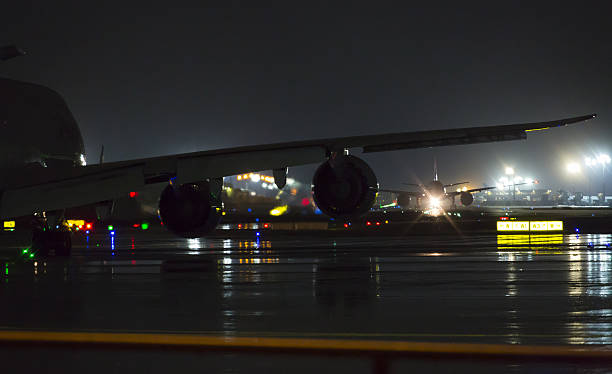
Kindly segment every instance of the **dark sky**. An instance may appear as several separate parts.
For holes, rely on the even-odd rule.
[[[1,75],[48,85],[64,95],[82,129],[89,158],[95,161],[101,144],[105,144],[107,161],[243,145],[336,136],[538,121],[597,112],[600,117],[586,126],[558,129],[531,136],[527,141],[390,152],[364,156],[377,173],[381,186],[392,187],[418,177],[429,181],[434,155],[438,158],[442,181],[468,180],[491,185],[507,165],[514,166],[518,174],[537,178],[555,187],[585,187],[584,181],[566,177],[565,163],[595,152],[612,152],[609,122],[612,115],[612,28],[607,10],[594,3],[573,2],[573,7],[559,7],[559,2],[454,2],[450,5],[418,5],[406,2],[329,3],[298,2],[220,2],[208,7],[206,2],[106,2],[16,1],[3,5],[0,15],[0,44],[18,43],[29,55],[3,64]],[[307,181],[315,167],[301,167],[289,172]]]

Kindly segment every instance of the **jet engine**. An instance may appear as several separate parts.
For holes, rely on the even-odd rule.
[[[165,226],[174,233],[180,236],[191,238],[200,237],[214,229],[219,221],[222,204],[219,198],[215,198],[211,191],[210,186],[208,182],[183,184],[179,186],[169,185],[162,191],[159,202],[159,216]]]
[[[468,206],[472,204],[474,200],[473,195],[469,192],[463,191],[465,192],[461,192],[460,197],[461,202],[464,206]]]
[[[403,209],[408,209],[410,205],[412,198],[413,197],[409,194],[405,193],[399,193],[397,197],[397,204]]]
[[[323,213],[336,218],[348,218],[363,215],[369,210],[375,201],[378,190],[378,185],[376,177],[372,169],[360,158],[350,155],[340,155],[329,160],[320,165],[314,175],[312,185],[313,197],[316,204]]]

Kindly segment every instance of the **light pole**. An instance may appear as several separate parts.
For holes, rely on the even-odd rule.
[[[591,176],[589,172],[588,183],[589,203],[589,205],[592,205],[592,190],[591,192],[592,186]],[[593,168],[596,164],[596,160],[592,158],[587,156],[584,161],[585,161],[585,165],[589,167],[589,168]]]
[[[511,167],[506,167],[505,170],[505,174],[511,177],[509,178],[512,178],[513,196],[513,202],[515,199],[515,183],[514,178],[513,178],[510,176],[514,175],[514,169]]]
[[[575,162],[571,162],[567,164],[566,169],[569,174],[573,176],[580,173],[581,172],[581,168],[579,164]],[[576,199],[576,190],[574,186],[574,204],[577,204]],[[571,192],[572,191],[568,191],[568,204],[569,202],[569,192]]]
[[[611,160],[610,156],[607,154],[600,154],[596,157],[585,157],[585,163],[588,167],[593,168],[597,166],[597,164],[601,165],[602,171],[602,199],[604,204],[606,204],[605,195],[606,197],[605,186],[605,172],[608,164],[610,164]],[[591,203],[591,181],[589,177],[589,200]]]
[[[597,162],[601,164],[602,168],[602,197],[604,205],[606,204],[605,183],[605,175],[606,165],[610,163],[611,159],[609,155],[605,154],[600,154],[597,158]]]

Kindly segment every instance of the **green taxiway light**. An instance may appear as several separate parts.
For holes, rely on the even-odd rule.
[[[141,225],[142,230],[147,230],[149,228],[149,224],[144,222]]]
[[[26,248],[27,249],[23,249],[22,253],[24,254],[28,253],[28,249]]]
[[[35,257],[34,256],[34,253],[32,253],[28,256],[31,258]]]
[[[112,225],[108,225],[108,230],[111,231],[112,231],[114,227]]]

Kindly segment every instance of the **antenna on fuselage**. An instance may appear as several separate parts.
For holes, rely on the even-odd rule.
[[[21,56],[27,54],[23,50],[19,48],[15,45],[7,45],[9,46],[0,47],[0,61],[5,61],[15,57]]]

